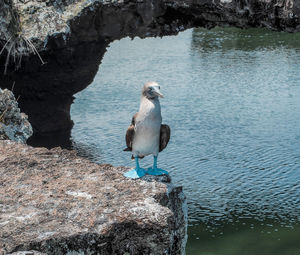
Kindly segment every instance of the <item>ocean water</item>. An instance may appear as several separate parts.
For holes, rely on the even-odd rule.
[[[189,219],[187,255],[250,255],[254,254],[273,255],[300,255],[300,34],[278,33],[260,29],[243,30],[230,28],[217,28],[212,30],[192,29],[171,37],[128,40],[128,38],[113,42],[108,49],[93,83],[85,90],[77,94],[71,110],[72,118],[75,124],[72,133],[73,146],[82,155],[96,162],[117,165],[135,166],[130,157],[130,153],[121,151],[125,148],[125,133],[133,114],[138,110],[141,89],[145,81],[153,80],[160,83],[162,92],[165,96],[161,101],[163,121],[171,127],[172,134],[169,146],[159,155],[158,166],[169,171],[174,183],[183,187],[188,200]],[[142,168],[152,165],[152,157],[148,157],[140,161]]]

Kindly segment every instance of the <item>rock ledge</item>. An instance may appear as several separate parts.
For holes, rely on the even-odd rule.
[[[173,187],[168,177],[154,178],[149,176],[139,180],[129,180],[124,178],[123,174],[127,169],[123,167],[114,167],[110,165],[99,165],[77,156],[75,152],[55,148],[50,150],[43,148],[34,148],[10,141],[0,141],[0,254],[34,250],[42,253],[59,255],[66,254],[184,254],[186,238],[186,201],[181,187]]]

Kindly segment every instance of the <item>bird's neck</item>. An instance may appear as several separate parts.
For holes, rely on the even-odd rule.
[[[153,99],[149,99],[146,97],[142,96],[141,99],[139,113],[145,115],[154,115],[161,116],[161,109],[159,100],[157,97]]]

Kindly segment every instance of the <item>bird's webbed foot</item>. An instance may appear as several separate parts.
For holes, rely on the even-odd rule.
[[[149,169],[148,167],[147,174],[151,175],[155,175],[157,176],[162,175],[166,174],[164,175],[169,175],[168,171],[158,168],[156,168],[150,167]]]
[[[153,167],[148,168],[147,173],[147,174],[152,175],[157,175],[155,176],[164,175],[169,175],[169,173],[165,170],[158,168],[157,167],[157,155],[154,155],[154,158]]]
[[[130,170],[125,173],[124,174],[125,177],[135,179],[140,178],[146,175],[146,170],[142,168],[137,168]]]
[[[138,156],[135,156],[136,168],[133,169],[128,171],[125,173],[124,174],[125,177],[135,179],[140,178],[146,175],[146,170],[140,167],[139,164],[139,160]]]

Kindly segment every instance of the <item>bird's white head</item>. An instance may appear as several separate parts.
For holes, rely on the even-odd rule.
[[[159,97],[163,98],[164,97],[162,93],[160,91],[160,87],[158,83],[153,81],[152,81],[145,83],[145,84],[142,90],[142,95],[148,98],[149,99],[154,99]]]

